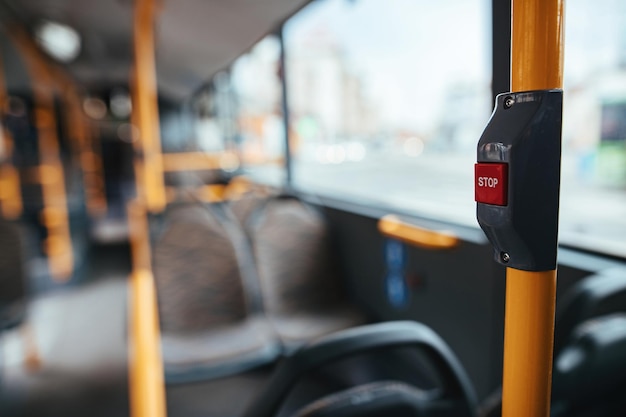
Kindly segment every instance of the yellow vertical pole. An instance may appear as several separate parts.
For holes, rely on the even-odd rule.
[[[132,120],[139,133],[139,138],[134,138],[135,149],[142,157],[134,160],[137,190],[137,198],[128,205],[128,218],[133,259],[133,270],[131,278],[130,321],[130,361],[129,374],[131,411],[132,417],[166,417],[166,406],[163,367],[160,346],[160,335],[155,284],[151,269],[151,262],[147,211],[158,212],[165,207],[166,201],[160,140],[154,44],[154,30],[155,6],[153,0],[135,0],[134,21],[134,45],[135,59],[132,80],[133,111]]]
[[[60,152],[57,134],[57,126],[55,118],[53,95],[48,86],[39,85],[35,87],[35,117],[39,138],[40,169],[39,174],[45,208],[42,212],[42,219],[48,231],[45,247],[48,256],[51,273],[54,279],[61,282],[68,280],[71,276],[73,268],[73,253],[70,233],[64,170],[60,157]],[[40,80],[43,74],[36,71]]]
[[[5,128],[4,123],[0,122],[0,207],[3,218],[16,219],[21,215],[23,207],[21,195],[19,172],[11,162],[11,158],[13,153],[13,139],[9,130]],[[0,55],[0,118],[4,118],[6,107],[8,104],[8,98],[4,76],[3,62]]]
[[[129,202],[128,209],[128,216],[130,228],[130,239],[133,258],[133,269],[130,282],[130,288],[129,347],[129,364],[130,400],[132,417],[166,417],[166,408],[164,378],[160,342],[160,336],[156,295],[154,280],[151,270],[151,260],[148,236],[148,227],[145,208],[139,200]]]
[[[43,195],[44,207],[41,216],[48,233],[44,248],[48,257],[48,262],[51,274],[56,281],[63,282],[68,280],[72,276],[74,262],[68,212],[64,170],[61,159],[54,105],[53,78],[51,71],[32,41],[25,32],[18,27],[12,27],[10,32],[18,49],[23,56],[32,81],[35,106],[35,123],[37,128],[38,136],[40,163],[38,173]]]
[[[545,417],[549,416],[552,368],[552,357],[554,322],[554,309],[556,289],[556,271],[530,272],[507,268],[503,384],[503,417]]]
[[[133,85],[134,89],[134,104],[135,118],[139,132],[139,141],[143,158],[142,164],[145,201],[148,210],[152,212],[160,212],[166,204],[159,126],[159,118],[157,102],[157,92],[154,33],[155,5],[153,0],[136,0],[134,14],[134,51],[135,55]]]
[[[554,321],[556,286],[556,270],[537,272],[532,272],[507,268],[503,386],[503,417],[549,417],[551,386]],[[563,61],[563,0],[512,0],[512,40],[511,83],[513,92],[533,90],[558,89],[562,87]]]
[[[563,0],[512,0],[512,34],[511,87],[513,92],[562,88],[563,72]]]

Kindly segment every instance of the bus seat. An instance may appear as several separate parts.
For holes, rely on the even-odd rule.
[[[409,385],[393,381],[382,381],[355,387],[343,391],[337,394],[332,394],[307,405],[295,413],[295,417],[330,417],[334,416],[351,417],[371,417],[382,416],[409,417],[425,415],[426,411],[425,403],[428,396],[423,391]]]
[[[22,250],[23,246],[22,238],[20,230],[16,223],[11,221],[0,218],[0,330],[6,329],[15,326],[22,320],[25,313],[26,281],[26,276],[24,268],[24,262]]]
[[[572,416],[584,415],[621,416],[626,408],[626,399],[623,395],[626,385],[626,313],[616,313],[591,319],[577,326],[567,344],[555,359],[553,377],[553,406],[555,415]]]
[[[581,280],[565,294],[556,316],[555,341],[555,353],[559,352],[570,337],[575,328],[581,323],[591,318],[615,312],[626,312],[626,269],[611,269]]]
[[[253,280],[243,275],[250,274],[249,268],[240,267],[240,250],[220,212],[219,205],[185,204],[169,207],[165,216],[165,222],[154,245],[153,265],[158,298],[162,333],[162,350],[166,380],[173,383],[213,378],[242,371],[273,360],[279,349],[271,328],[258,314],[258,302],[243,283]]]
[[[343,289],[331,246],[328,228],[321,214],[293,196],[282,195],[268,199],[249,216],[248,232],[261,285],[265,312],[287,351],[313,339],[332,332],[365,323],[364,315],[351,305]]]
[[[453,353],[441,338],[423,324],[409,321],[399,321],[360,326],[334,333],[302,347],[283,361],[259,396],[253,401],[244,413],[243,417],[330,417],[445,416],[475,416],[477,401],[468,377]]]

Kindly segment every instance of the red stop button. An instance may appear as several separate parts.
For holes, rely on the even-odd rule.
[[[477,163],[475,166],[475,201],[481,203],[504,206],[507,205],[508,175],[508,165],[505,163]]]

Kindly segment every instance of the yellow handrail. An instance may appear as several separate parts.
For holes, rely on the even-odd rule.
[[[550,408],[550,401],[556,282],[556,271],[530,272],[507,268],[503,386],[502,417],[548,417]],[[562,87],[563,71],[563,0],[513,0],[512,31],[512,90],[516,92],[541,89],[557,89]]]
[[[450,249],[459,245],[459,238],[452,233],[447,231],[436,231],[423,228],[403,221],[394,215],[386,215],[379,220],[378,225],[378,230],[385,236],[400,240],[411,245],[428,249]]]
[[[155,60],[154,27],[155,10],[156,6],[152,0],[135,0],[133,38],[135,55],[133,81],[134,92],[133,97],[133,117],[139,132],[138,149],[142,155],[144,161],[141,165],[143,181],[140,185],[143,189],[147,209],[152,212],[158,212],[163,210],[166,204],[166,197],[163,174],[163,163],[161,149],[157,100],[157,88]]]
[[[204,170],[227,169],[235,165],[237,168],[241,162],[247,166],[270,165],[279,165],[284,164],[284,157],[248,159],[241,161],[235,152],[228,151],[214,153],[194,152],[166,153],[162,154],[163,168],[164,172],[196,171]]]
[[[225,198],[226,186],[219,184],[209,184],[196,187],[188,188],[184,191],[192,193],[193,197],[207,203],[211,203],[224,201]],[[168,186],[166,189],[167,201],[172,202],[178,199],[182,196],[184,199],[184,195],[179,188]]]
[[[163,154],[163,167],[164,171],[169,172],[210,170],[219,169],[221,165],[220,162],[221,155],[217,153],[189,152],[185,152],[183,153],[167,153]]]

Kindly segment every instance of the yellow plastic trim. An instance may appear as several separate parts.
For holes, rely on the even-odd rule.
[[[459,245],[459,238],[452,233],[447,231],[435,231],[427,229],[411,224],[404,222],[394,215],[386,215],[378,221],[378,230],[385,236],[400,240],[411,245],[428,249],[439,249],[437,250],[451,249]]]

